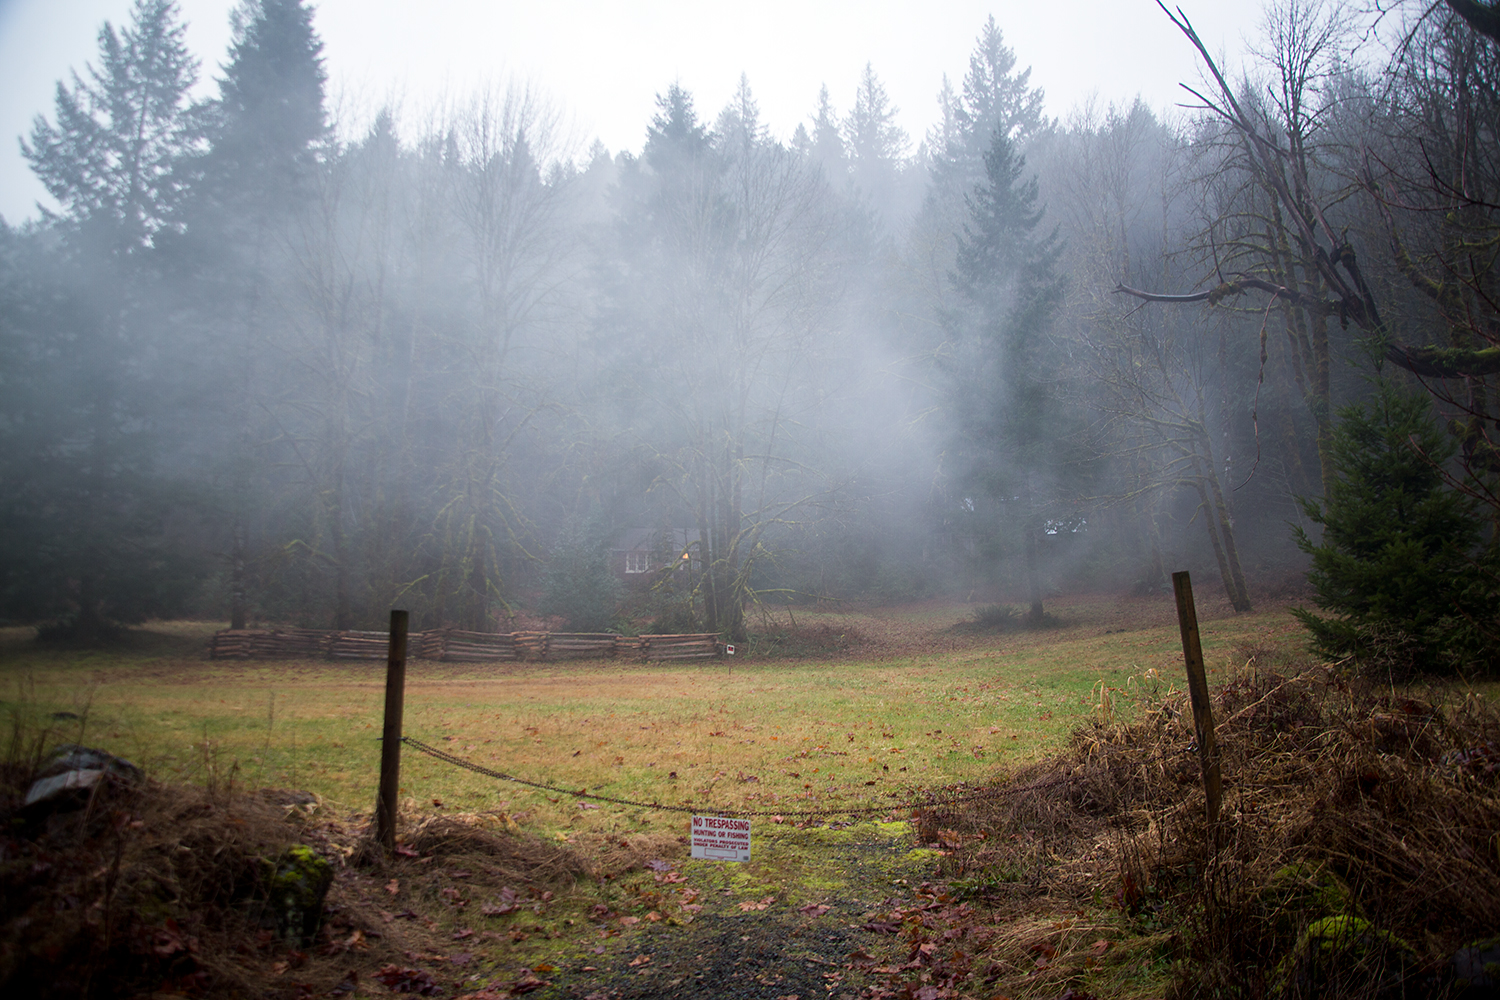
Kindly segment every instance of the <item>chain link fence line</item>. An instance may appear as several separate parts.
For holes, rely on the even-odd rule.
[[[598,802],[688,814],[710,814],[735,818],[853,816],[932,808],[978,801],[1001,799],[1028,792],[1038,791],[1064,784],[1067,778],[1060,777],[1024,785],[949,794],[925,792],[921,799],[873,806],[825,807],[810,809],[766,809],[752,810],[715,807],[711,805],[675,805],[606,796],[588,792],[586,788],[567,788],[517,777],[467,760],[408,736],[401,736],[401,742],[427,755],[456,767],[495,779],[516,783],[536,789]]]

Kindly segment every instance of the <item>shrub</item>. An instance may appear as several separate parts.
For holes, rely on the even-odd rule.
[[[1453,455],[1452,441],[1433,424],[1427,398],[1405,393],[1382,380],[1372,403],[1344,408],[1332,440],[1334,478],[1321,505],[1305,498],[1300,501],[1307,518],[1324,528],[1317,544],[1300,528],[1294,529],[1298,546],[1313,557],[1309,579],[1317,606],[1334,614],[1326,618],[1300,608],[1293,612],[1311,633],[1314,649],[1330,660],[1353,656],[1362,669],[1396,673],[1464,668],[1481,662],[1494,647],[1495,587],[1479,548],[1481,521],[1473,501],[1447,484],[1440,467]]]
[[[607,535],[595,525],[565,529],[548,561],[539,610],[544,614],[563,617],[570,629],[583,632],[602,632],[613,628],[622,588],[608,563],[609,543]]]

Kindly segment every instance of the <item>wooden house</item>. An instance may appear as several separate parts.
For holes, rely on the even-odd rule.
[[[695,529],[672,528],[668,529],[632,528],[622,532],[611,551],[610,565],[618,577],[628,586],[649,586],[666,573],[688,573],[699,560],[699,532]]]

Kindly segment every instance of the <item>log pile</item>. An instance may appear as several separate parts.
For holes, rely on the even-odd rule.
[[[441,660],[447,662],[486,662],[516,660],[517,648],[514,635],[465,631],[455,629],[431,630],[423,634],[424,640],[429,636],[441,636],[441,643],[424,643],[422,658]]]
[[[623,636],[607,633],[553,633],[539,632],[487,633],[438,628],[408,635],[408,653],[411,658],[449,662],[552,661],[575,659],[683,660],[721,657],[724,647],[714,634]],[[220,630],[209,642],[210,659],[291,659],[384,660],[388,654],[388,633],[380,631],[290,629]]]
[[[443,660],[450,634],[457,630],[435,629],[408,635],[408,653],[412,658],[428,660]],[[483,635],[479,633],[456,633],[460,635]]]
[[[389,654],[389,634],[386,632],[349,630],[332,633],[329,657],[333,659],[352,659],[385,660]],[[408,651],[411,646],[410,637],[408,637]]]
[[[289,628],[282,630],[225,630],[216,634],[210,644],[210,657],[216,659],[293,659],[298,658],[323,659],[328,657],[334,633],[321,630]]]
[[[639,637],[640,645],[640,659],[645,660],[669,660],[715,658],[721,655],[723,648],[715,634],[680,634],[676,635],[647,635]]]
[[[518,658],[524,660],[540,661],[546,659],[548,644],[548,632],[523,631],[512,633]]]
[[[612,633],[547,633],[544,658],[550,660],[587,659],[601,659],[614,658],[617,654],[617,643],[622,637]]]

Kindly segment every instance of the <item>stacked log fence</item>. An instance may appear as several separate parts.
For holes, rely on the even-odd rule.
[[[622,636],[611,633],[554,633],[531,631],[508,633],[486,633],[444,628],[410,634],[407,647],[412,658],[445,662],[557,661],[579,659],[619,659],[636,661],[706,659],[720,658],[726,650],[716,634]],[[209,642],[210,659],[285,659],[384,660],[387,655],[388,633],[375,631],[288,629],[220,630]]]

